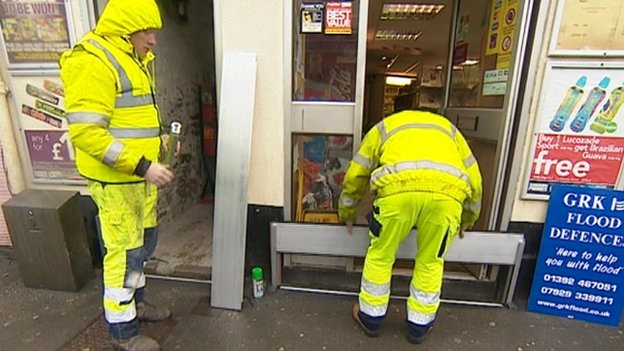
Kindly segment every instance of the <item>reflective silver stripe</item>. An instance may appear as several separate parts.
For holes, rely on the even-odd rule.
[[[365,157],[358,153],[354,156],[353,161],[363,167],[368,170],[372,170],[374,166],[373,161]]]
[[[123,311],[113,311],[104,309],[106,320],[111,323],[128,322],[136,318],[136,310],[133,299],[134,297],[134,289],[118,288],[104,288],[104,298],[120,304],[132,301],[132,303],[128,303],[125,307]]]
[[[148,105],[153,105],[153,100],[152,95],[149,94],[145,95],[136,96],[129,94],[124,93],[121,97],[117,97],[115,107],[132,107]]]
[[[390,282],[383,284],[379,284],[373,283],[367,280],[366,278],[362,277],[361,282],[361,286],[362,290],[371,295],[378,296],[382,296],[386,295],[390,293]]]
[[[402,125],[394,129],[385,135],[385,137],[382,137],[382,144],[386,142],[390,137],[399,132],[404,130],[413,129],[432,129],[440,131],[449,136],[449,137],[454,139],[452,132],[447,130],[443,127],[435,124],[417,123],[408,124]]]
[[[66,118],[69,124],[94,124],[105,127],[108,127],[110,121],[110,117],[102,114],[87,112],[75,112],[66,114]]]
[[[476,158],[471,154],[468,158],[464,159],[464,165],[467,169],[468,168],[473,164],[476,162]]]
[[[365,302],[360,298],[359,299],[359,303],[360,311],[371,317],[378,317],[385,316],[387,309],[387,304],[375,306],[369,304]]]
[[[387,134],[385,126],[383,120],[376,125],[376,126],[381,136],[382,144],[387,138]]]
[[[108,322],[112,324],[117,323],[129,322],[136,318],[136,308],[131,303],[126,310],[118,312],[113,311],[105,310],[105,317]]]
[[[440,292],[432,293],[428,293],[418,289],[412,284],[410,284],[410,296],[417,301],[423,304],[427,305],[431,305],[439,302],[440,298]]]
[[[467,210],[473,212],[477,212],[481,210],[481,201],[476,202],[478,203],[474,203],[464,202],[463,207],[464,210]]]
[[[144,288],[146,284],[146,279],[145,274],[142,273],[139,278],[138,282],[136,286],[138,288]],[[144,265],[145,267],[145,264]]]
[[[137,139],[142,138],[158,137],[160,134],[160,128],[109,128],[110,134],[117,138],[133,138]]]
[[[88,39],[87,41],[102,51],[106,56],[109,61],[117,71],[120,79],[121,89],[122,93],[121,96],[116,98],[116,107],[133,107],[154,104],[153,98],[151,94],[136,96],[133,95],[133,90],[131,82],[128,75],[123,67],[110,51],[93,39]]]
[[[114,67],[117,71],[120,79],[122,93],[125,92],[132,92],[132,86],[128,76],[124,69],[115,57],[110,51],[95,40],[89,39],[86,41],[95,46],[104,53],[109,61]]]
[[[111,145],[107,151],[102,161],[105,164],[112,167],[119,157],[124,146],[124,144],[117,140],[115,140]]]
[[[416,312],[408,308],[408,321],[415,324],[425,326],[425,325],[429,325],[431,323],[435,320],[436,315],[435,313],[431,314],[427,314]]]
[[[457,129],[455,125],[451,124],[451,137],[454,141],[455,140],[456,132],[457,134]]]
[[[341,205],[345,207],[356,207],[359,202],[359,200],[356,200],[343,195],[344,194],[341,194],[340,199],[340,205]]]
[[[126,302],[132,300],[134,293],[134,289],[124,288],[111,288],[105,287],[104,291],[104,295],[107,299],[119,302]]]
[[[469,177],[459,169],[450,165],[427,160],[421,161],[412,161],[400,162],[394,165],[386,165],[378,171],[373,174],[371,178],[371,183],[375,182],[380,178],[386,175],[399,173],[404,171],[417,170],[434,170],[452,175],[463,180],[468,184]]]

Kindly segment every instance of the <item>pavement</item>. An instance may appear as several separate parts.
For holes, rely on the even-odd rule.
[[[282,291],[269,292],[261,299],[245,298],[241,312],[209,308],[210,284],[187,283],[148,278],[147,292],[149,301],[170,306],[174,316],[165,335],[161,335],[163,350],[203,351],[208,350],[272,350],[276,351],[339,350],[426,350],[455,351],[510,350],[514,351],[543,350],[581,351],[592,350],[624,350],[624,327],[616,328],[528,312],[524,308],[526,300],[520,295],[517,300],[518,309],[478,307],[447,304],[441,305],[435,327],[429,338],[421,345],[410,345],[406,340],[404,300],[391,300],[387,319],[382,328],[382,335],[377,338],[367,338],[351,319],[350,312],[354,297]],[[78,293],[26,288],[21,281],[17,265],[10,249],[0,248],[0,351],[64,351],[93,325],[100,326],[101,312],[99,279],[92,279]],[[79,347],[79,351],[107,350],[102,345],[88,344],[89,338]]]

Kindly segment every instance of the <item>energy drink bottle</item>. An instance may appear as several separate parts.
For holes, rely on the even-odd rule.
[[[580,101],[582,96],[584,93],[583,89],[586,84],[587,79],[586,76],[581,76],[577,81],[575,85],[569,88],[555,115],[550,123],[550,129],[556,132],[562,131],[567,121],[573,112]]]
[[[571,130],[578,133],[584,130],[589,120],[596,110],[599,105],[606,96],[606,89],[610,82],[610,77],[604,77],[600,82],[598,86],[593,88],[590,92],[586,100],[577,113],[570,126]]]
[[[590,129],[600,134],[606,133],[613,133],[617,128],[617,123],[613,121],[624,101],[624,86],[620,86],[612,91],[608,101],[603,106],[600,112],[593,123],[590,125]]]

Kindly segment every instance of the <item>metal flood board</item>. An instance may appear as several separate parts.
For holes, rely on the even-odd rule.
[[[213,259],[212,274],[211,303],[212,307],[241,310],[243,296],[245,240],[246,233],[248,190],[248,181],[250,162],[252,125],[256,82],[256,53],[226,52],[223,59],[219,109],[219,130],[217,163],[212,255]]]
[[[280,230],[283,235],[276,236],[275,248],[277,252],[357,257],[364,257],[370,241],[367,227],[353,227],[353,235],[348,235],[345,226],[314,224],[284,223],[272,223],[272,231]],[[463,239],[455,238],[445,257],[445,261],[452,262],[512,265],[516,262],[517,245],[524,244],[524,238],[522,234],[514,234],[487,232],[467,232]],[[402,243],[396,255],[397,259],[413,259],[416,251],[416,231],[412,230],[410,234]]]

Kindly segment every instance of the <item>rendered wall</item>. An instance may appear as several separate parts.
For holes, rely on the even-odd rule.
[[[536,33],[544,38],[540,52],[536,75],[536,84],[531,94],[525,97],[532,100],[530,105],[528,131],[524,144],[522,162],[520,173],[520,180],[516,187],[516,192],[511,217],[512,222],[534,222],[544,223],[548,202],[541,200],[525,200],[521,198],[525,184],[524,184],[527,167],[530,167],[533,159],[531,144],[533,136],[534,124],[537,118],[537,113],[540,101],[539,102],[547,60],[547,54],[549,46],[555,18],[556,1],[551,1],[546,25],[543,33]]]
[[[284,0],[251,1],[245,0],[215,0],[215,6],[220,6],[221,30],[221,54],[229,51],[252,52],[257,54],[257,81],[254,112],[248,202],[253,204],[283,206],[284,178],[284,154],[283,127],[284,123],[283,106],[283,34],[285,29],[283,25],[283,16]]]

